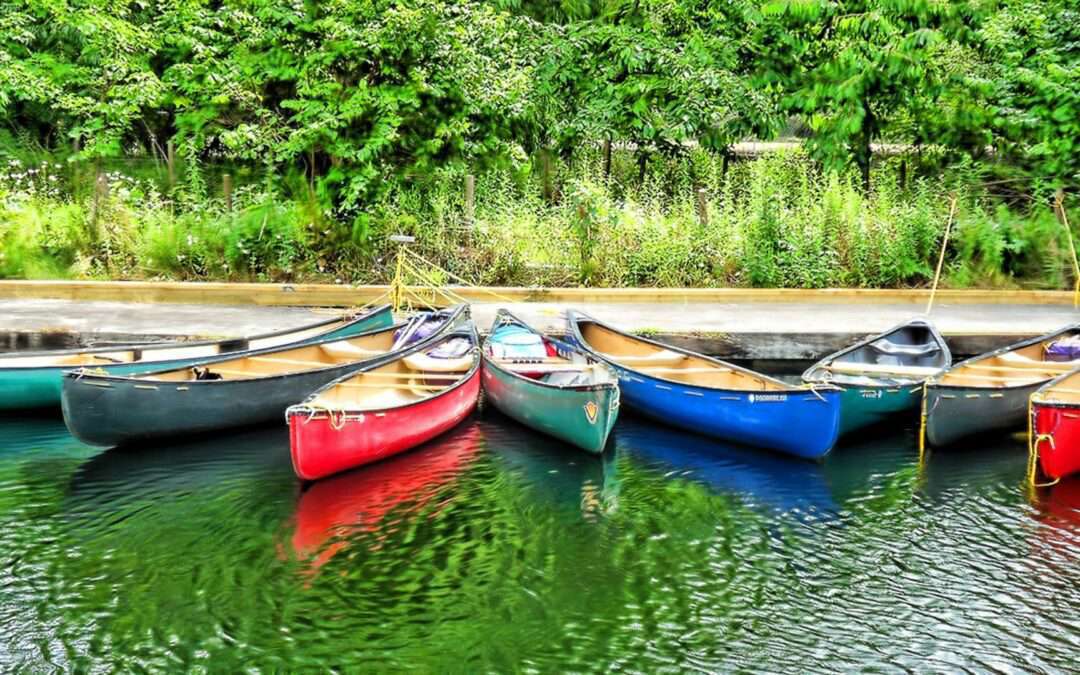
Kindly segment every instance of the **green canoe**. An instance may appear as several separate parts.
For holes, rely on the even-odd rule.
[[[392,325],[393,320],[390,306],[386,305],[367,312],[360,316],[334,318],[288,330],[237,339],[180,343],[153,343],[60,351],[0,354],[0,411],[50,407],[59,407],[61,398],[62,372],[88,366],[109,375],[127,375],[157,369],[184,368],[227,354],[298,344],[329,337],[349,337]]]
[[[951,364],[951,354],[944,339],[929,321],[914,319],[828,356],[812,366],[803,375],[803,381],[813,384],[828,383],[842,387],[840,435],[881,422],[894,415],[916,410],[921,402],[922,385],[928,377],[940,373]]]
[[[505,310],[499,310],[483,349],[483,382],[486,400],[504,414],[527,426],[595,454],[602,453],[618,415],[619,393],[617,378],[606,365],[588,357],[565,343],[543,336]]]

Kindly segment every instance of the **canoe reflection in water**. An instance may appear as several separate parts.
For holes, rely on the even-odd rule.
[[[615,440],[621,450],[649,465],[675,472],[680,476],[703,484],[718,493],[734,494],[752,505],[763,506],[774,511],[797,514],[809,518],[832,517],[838,510],[821,464],[784,456],[754,448],[748,448],[657,425],[626,415],[615,430]]]
[[[298,558],[309,561],[311,570],[319,568],[349,544],[350,535],[360,532],[378,532],[391,516],[413,514],[427,506],[441,494],[442,490],[465,470],[484,445],[481,427],[475,420],[468,420],[450,432],[410,452],[310,484],[300,495],[293,518],[295,526],[292,537],[292,550]]]
[[[1038,489],[1036,496],[1036,506],[1035,517],[1044,527],[1040,529],[1042,540],[1056,548],[1062,546],[1080,550],[1080,476],[1073,476],[1062,479],[1059,483]]]
[[[552,507],[557,511],[578,511],[585,520],[595,522],[619,509],[618,450],[609,443],[606,450],[600,455],[583,453],[573,445],[535,431],[515,421],[492,408],[485,409],[485,438],[494,462],[506,470],[507,474],[524,485],[531,501]]]

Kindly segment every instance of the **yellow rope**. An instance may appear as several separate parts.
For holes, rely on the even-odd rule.
[[[512,303],[516,301],[512,299],[485,288],[478,287],[478,285],[448,271],[413,251],[409,250],[407,252],[416,259],[429,267],[446,275],[451,279],[455,280],[471,288],[476,291],[489,295],[500,301]]]
[[[308,416],[304,421],[305,425],[310,422],[321,412],[326,413],[330,425],[335,431],[339,431],[344,428],[347,421],[347,411],[336,409],[324,405],[311,403],[303,406],[309,410]],[[335,413],[339,413],[339,417],[335,418]]]
[[[1063,191],[1058,190],[1055,199],[1055,204],[1059,219],[1064,227],[1069,245],[1072,261],[1075,284],[1074,289],[1074,308],[1080,307],[1080,264],[1068,220],[1063,201],[1064,199]]]
[[[1038,465],[1038,448],[1040,443],[1047,441],[1052,449],[1056,449],[1055,441],[1052,434],[1035,434],[1035,418],[1034,403],[1040,399],[1037,393],[1029,397],[1028,408],[1028,426],[1029,454],[1027,471],[1028,485],[1032,488],[1049,487],[1058,483],[1061,478],[1045,483],[1037,483]]]
[[[939,283],[946,251],[951,231],[952,224],[955,213],[957,199],[954,194],[951,199],[950,208],[946,229],[943,240],[933,284],[930,296],[925,313],[930,315]]]
[[[925,381],[922,387],[923,393],[921,407],[919,435],[918,441],[919,455],[919,463],[922,464],[926,453],[926,437],[927,415],[927,391],[929,390]]]

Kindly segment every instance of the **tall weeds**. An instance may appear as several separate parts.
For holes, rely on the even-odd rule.
[[[914,179],[901,189],[891,163],[876,168],[873,192],[864,195],[856,176],[822,173],[799,151],[731,164],[726,174],[720,157],[699,151],[682,158],[652,157],[644,182],[638,180],[638,165],[628,153],[616,153],[609,175],[598,152],[581,152],[570,162],[555,165],[555,196],[545,200],[542,177],[535,172],[500,170],[478,175],[475,220],[465,221],[461,171],[445,170],[397,184],[365,214],[363,238],[325,213],[310,196],[287,180],[258,180],[237,188],[231,213],[218,196],[194,196],[186,189],[169,198],[153,178],[112,173],[108,198],[101,199],[72,168],[51,163],[28,165],[12,159],[0,173],[0,276],[10,278],[125,278],[386,281],[392,273],[393,233],[416,236],[415,251],[449,272],[442,280],[494,285],[857,287],[898,287],[923,285],[931,277],[947,214],[949,193],[958,195],[958,218],[948,253],[945,283],[957,287],[1065,287],[1071,280],[1062,228],[1044,205],[1019,214],[980,191],[976,177],[963,172]],[[700,214],[696,190],[707,195],[707,214]]]

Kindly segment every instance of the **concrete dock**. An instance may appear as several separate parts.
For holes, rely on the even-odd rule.
[[[702,302],[618,303],[578,302],[573,307],[624,329],[728,358],[763,359],[812,359],[840,348],[860,338],[922,314],[924,307],[915,304],[742,302],[724,303]],[[233,337],[290,328],[330,316],[341,310],[295,307],[243,305],[146,303],[45,299],[0,299],[0,349],[53,348],[97,341],[120,341],[143,338],[158,339]],[[931,317],[958,355],[972,355],[1080,320],[1080,312],[1061,304],[977,304],[946,302],[935,305]],[[561,334],[567,304],[535,302],[497,303],[473,303],[473,315],[482,332],[488,328],[497,309],[504,306],[537,327]]]

